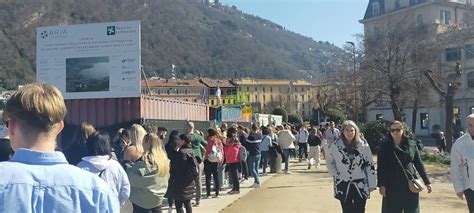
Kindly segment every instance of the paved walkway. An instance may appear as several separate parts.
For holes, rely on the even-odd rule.
[[[220,212],[226,213],[249,212],[325,212],[323,213],[341,212],[339,202],[333,198],[333,182],[324,165],[317,170],[307,170],[307,166],[302,163],[293,163],[291,169],[293,173],[290,175],[276,175],[268,181],[259,189],[252,191]],[[429,194],[424,191],[420,194],[421,212],[427,212],[432,213],[443,212],[456,213],[467,212],[467,206],[463,200],[458,199],[453,192],[452,186],[447,178],[446,173],[438,173],[434,174],[430,174],[433,185],[433,193]],[[380,212],[382,198],[377,191],[371,194],[371,198],[367,201],[366,212],[370,213],[375,212]]]

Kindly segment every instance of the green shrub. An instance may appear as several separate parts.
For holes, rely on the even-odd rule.
[[[340,124],[341,123],[345,120],[346,120],[346,116],[343,111],[333,108],[329,108],[326,113],[326,114],[330,121],[334,121],[336,124]]]
[[[422,159],[425,163],[430,163],[439,164],[450,165],[450,159],[449,154],[445,153],[447,152],[441,153],[430,153],[430,152],[426,150],[422,150],[420,153],[420,155]]]
[[[288,123],[298,124],[302,124],[303,122],[303,121],[302,117],[298,114],[289,114],[288,117]]]
[[[281,115],[282,117],[282,121],[285,123],[289,122],[288,121],[288,114],[286,110],[280,107],[279,107],[272,109],[272,114],[275,115]]]
[[[364,135],[364,137],[367,141],[368,142],[371,149],[372,153],[378,153],[379,146],[384,142],[386,134],[387,134],[387,122],[385,121],[373,121],[360,125],[361,131]]]

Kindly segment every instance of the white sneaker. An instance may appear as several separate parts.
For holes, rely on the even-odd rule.
[[[172,207],[169,207],[168,209],[168,213],[173,213],[173,211]]]

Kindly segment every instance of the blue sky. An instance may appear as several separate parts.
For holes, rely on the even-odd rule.
[[[341,47],[347,41],[354,40],[353,34],[363,33],[363,25],[357,22],[364,17],[365,10],[369,0],[220,0],[221,3],[231,6],[234,5],[240,10],[246,13],[252,14],[272,21],[283,26],[288,29],[295,32],[312,38],[317,41],[327,41]]]

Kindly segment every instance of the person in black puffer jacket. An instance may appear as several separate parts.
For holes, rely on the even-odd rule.
[[[181,138],[177,141],[175,152],[172,156],[171,165],[170,177],[167,191],[165,197],[175,200],[176,211],[179,213],[184,213],[182,208],[184,204],[187,213],[192,213],[191,200],[194,196],[195,191],[194,180],[198,174],[197,160],[191,147],[191,136],[183,134],[178,137]]]

